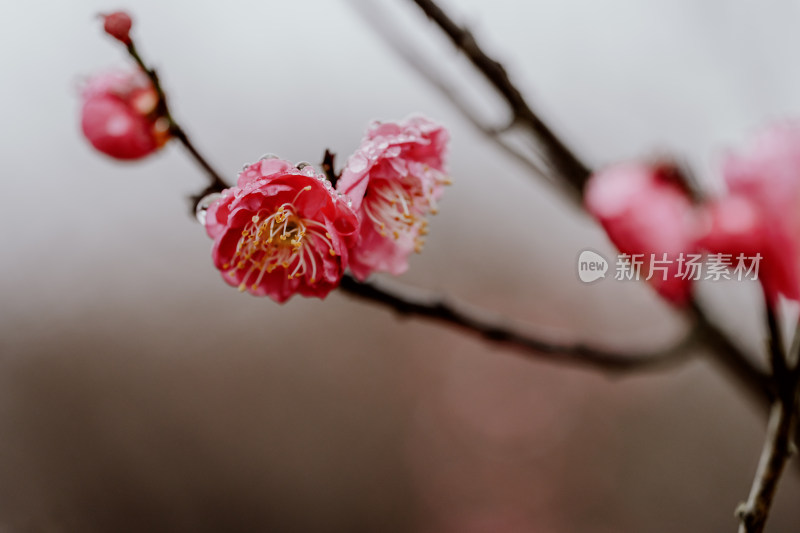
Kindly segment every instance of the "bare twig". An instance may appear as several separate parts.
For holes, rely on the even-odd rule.
[[[504,67],[484,52],[469,31],[459,26],[432,0],[412,0],[438,26],[495,88],[508,104],[514,117],[514,123],[527,129],[548,156],[555,171],[554,179],[560,179],[574,189],[579,197],[590,172],[557,137],[550,131],[527,103],[519,90],[512,83]],[[772,379],[743,353],[724,331],[715,325],[696,302],[692,302],[690,310],[713,360],[727,372],[757,404],[768,408],[773,402],[780,389],[786,388],[787,364],[786,358],[782,351],[780,331],[773,315],[768,316],[770,329],[770,358],[776,379]],[[418,70],[454,102],[456,106],[470,121],[483,130],[471,117],[468,109],[463,109],[445,83],[437,79],[433,67],[419,68],[423,63],[415,58],[404,58],[414,64]],[[797,416],[795,403],[786,408],[786,417]],[[796,382],[800,377],[800,365],[796,365],[791,374]],[[699,190],[695,184],[688,183],[690,190],[696,195]],[[800,439],[800,426],[795,429],[796,438]],[[795,349],[792,353],[795,360],[800,359]],[[541,174],[536,168],[535,174]]]
[[[624,354],[601,350],[580,344],[562,344],[544,341],[506,324],[498,317],[487,317],[486,311],[467,307],[423,291],[416,291],[423,294],[412,295],[407,287],[396,286],[392,288],[381,287],[374,283],[362,283],[349,276],[342,278],[340,289],[355,297],[385,306],[404,316],[413,316],[430,319],[462,330],[493,343],[497,343],[534,358],[560,363],[591,367],[611,373],[623,373],[660,368],[681,362],[689,355],[693,346],[697,343],[699,332],[694,328],[682,339],[671,347],[651,353],[639,354]]]
[[[740,520],[739,533],[761,533],[764,529],[771,505],[782,473],[791,455],[795,452],[793,439],[796,434],[797,407],[798,393],[800,389],[800,365],[797,365],[797,354],[800,349],[800,324],[798,324],[788,357],[784,347],[777,309],[767,301],[766,316],[769,331],[768,342],[772,372],[771,384],[775,392],[769,419],[765,441],[748,500],[737,508],[737,515]]]
[[[564,182],[549,174],[543,165],[502,138],[501,134],[505,128],[490,127],[461,96],[454,86],[443,77],[440,70],[433,66],[424,54],[420,53],[411,40],[404,37],[390,21],[389,17],[380,11],[380,4],[370,0],[352,1],[360,14],[367,20],[368,24],[391,48],[394,52],[447,99],[472,126],[486,136],[486,138],[531,172],[546,179],[555,186],[564,187]],[[580,197],[573,188],[567,191],[574,197]]]
[[[782,392],[781,396],[773,405],[770,415],[765,442],[757,470],[747,502],[739,506],[736,513],[741,522],[738,533],[761,533],[764,529],[767,519],[781,475],[791,455],[795,452],[792,437],[797,416],[797,381],[787,390]]]
[[[788,375],[787,360],[783,343],[783,337],[777,314],[775,307],[771,305],[765,294],[765,299],[766,303],[765,310],[768,333],[767,344],[771,367],[773,376],[780,377]]]
[[[456,24],[433,0],[413,0],[417,5],[444,31],[455,45],[462,51],[508,103],[518,123],[528,128],[551,158],[562,163],[556,166],[555,178],[571,186],[579,197],[590,170],[574,157],[571,152],[544,124],[527,103],[519,90],[514,86],[502,65],[484,52],[469,32]],[[704,342],[710,349],[711,358],[734,378],[757,403],[767,408],[773,395],[767,374],[756,366],[730,339],[728,335],[713,323],[697,303],[693,302],[689,313],[701,329]],[[437,70],[424,60],[410,52],[392,31],[387,32],[381,31],[381,36],[423,75],[451,100],[467,119],[489,136],[493,132],[481,125],[468,107],[462,105],[447,83],[436,74]],[[542,175],[541,169],[535,166],[531,169],[538,175]],[[370,19],[377,19],[372,13]]]
[[[229,187],[225,181],[193,144],[184,130],[176,121],[172,115],[169,108],[166,95],[162,87],[156,71],[145,64],[138,52],[132,39],[127,46],[128,53],[148,77],[151,81],[158,96],[158,101],[156,111],[159,116],[167,120],[169,132],[173,138],[179,141],[206,173],[210,181],[208,187],[198,194],[191,197],[191,211],[193,212],[202,197],[213,192],[220,192]]]
[[[538,142],[545,154],[548,163],[556,173],[580,194],[590,174],[589,170],[539,117],[532,109],[518,88],[512,83],[506,70],[503,65],[485,53],[469,30],[462,27],[455,22],[432,0],[413,0],[432,21],[436,23],[452,42],[484,76],[507,102],[513,117],[513,123],[529,130]]]
[[[690,311],[700,330],[704,344],[710,349],[709,353],[713,361],[725,371],[758,406],[766,410],[776,395],[768,374],[752,362],[749,356],[742,351],[721,328],[714,323],[696,302],[692,302]]]

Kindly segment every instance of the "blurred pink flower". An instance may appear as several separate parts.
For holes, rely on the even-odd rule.
[[[105,32],[126,45],[131,45],[131,40],[129,34],[132,24],[132,18],[125,12],[119,11],[106,15],[102,15],[104,22],[104,28]]]
[[[691,295],[691,281],[679,275],[680,264],[678,260],[681,253],[687,254],[695,252],[699,217],[678,178],[677,169],[666,165],[650,165],[642,163],[629,163],[612,166],[592,175],[586,187],[585,204],[588,211],[599,220],[611,240],[623,254],[644,254],[644,268],[642,274],[646,279],[652,272],[648,269],[652,253],[659,262],[666,255],[666,272],[653,273],[650,282],[662,297],[677,305],[685,304]]]
[[[386,271],[396,275],[408,269],[408,257],[412,251],[420,252],[427,232],[427,214],[436,214],[436,206],[449,179],[446,175],[444,159],[449,135],[443,127],[423,117],[412,117],[400,122],[375,123],[371,125],[360,147],[349,159],[336,189],[350,197],[359,217],[361,228],[358,242],[351,252],[350,267],[355,277],[363,281],[374,271]]]
[[[83,133],[96,149],[114,158],[127,160],[141,158],[155,151],[168,140],[168,124],[156,114],[158,96],[149,79],[139,69],[127,72],[113,72],[101,74],[91,79],[83,89],[82,125]]]
[[[702,240],[703,246],[713,252],[737,254],[742,253],[751,257],[758,253],[763,257],[759,269],[759,276],[768,299],[773,303],[780,293],[789,299],[800,300],[800,123],[785,123],[772,127],[757,135],[746,149],[730,155],[724,166],[724,177],[730,193],[710,206],[711,227]]]
[[[212,253],[215,266],[222,271],[225,282],[258,296],[266,295],[281,304],[296,293],[323,298],[338,285],[347,265],[349,246],[354,242],[358,224],[356,215],[343,198],[339,197],[328,181],[310,165],[299,169],[285,160],[265,159],[248,166],[239,176],[237,185],[223,192],[222,197],[208,208],[206,219],[207,234],[215,240]]]

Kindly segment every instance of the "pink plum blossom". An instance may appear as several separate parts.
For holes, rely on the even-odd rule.
[[[643,278],[651,277],[650,282],[662,297],[677,305],[685,304],[691,295],[691,281],[679,275],[679,255],[693,253],[697,250],[698,214],[677,178],[677,170],[667,165],[652,165],[640,163],[628,163],[609,167],[592,175],[587,185],[585,193],[585,204],[588,211],[599,220],[611,240],[623,254],[643,254]],[[652,253],[659,262],[665,258],[666,274],[649,270]]]
[[[91,79],[83,89],[82,126],[83,133],[96,149],[114,158],[126,160],[142,158],[160,148],[168,139],[168,125],[166,120],[157,115],[158,96],[150,81],[139,69],[126,72],[112,72],[99,75]]]
[[[763,131],[757,135],[745,150],[730,154],[724,166],[723,172],[729,194],[717,200],[710,206],[711,222],[710,228],[701,242],[709,251],[754,257],[758,252],[762,257],[759,268],[759,276],[768,300],[773,304],[780,293],[789,299],[800,300],[800,123],[783,123]]]
[[[264,159],[248,166],[239,176],[237,186],[225,190],[220,198],[208,208],[205,223],[208,235],[215,240],[212,253],[214,263],[227,283],[258,296],[266,295],[281,304],[296,293],[323,298],[338,285],[348,263],[348,247],[355,241],[358,225],[357,216],[344,199],[335,192],[329,182],[310,165],[300,169],[288,162],[278,159]]]
[[[413,251],[420,252],[427,232],[427,215],[437,213],[437,203],[443,192],[443,186],[449,183],[444,161],[449,135],[445,128],[423,117],[412,117],[399,122],[377,122],[371,125],[357,151],[350,157],[337,185],[337,190],[350,197],[360,220],[360,232],[358,242],[351,251],[350,268],[356,278],[363,281],[374,271],[385,271],[397,275],[407,270],[409,254]]]

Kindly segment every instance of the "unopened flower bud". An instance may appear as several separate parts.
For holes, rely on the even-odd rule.
[[[128,14],[122,11],[118,11],[107,15],[102,15],[104,20],[104,31],[127,46],[131,44],[131,40],[129,35],[132,25],[132,19]]]
[[[83,133],[95,148],[112,157],[119,159],[136,159],[146,156],[164,145],[169,138],[169,125],[167,119],[158,114],[158,96],[152,84],[145,74],[138,70],[128,72],[104,73],[93,78],[88,82],[83,91],[82,124]]]

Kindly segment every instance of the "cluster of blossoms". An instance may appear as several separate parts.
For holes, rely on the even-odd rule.
[[[350,157],[336,185],[309,164],[294,165],[274,157],[266,157],[242,169],[235,186],[201,200],[201,219],[213,241],[213,262],[228,283],[250,293],[283,302],[295,294],[323,298],[338,285],[347,267],[361,281],[377,270],[399,275],[407,269],[410,252],[420,252],[427,232],[427,216],[433,213],[448,181],[444,158],[449,135],[443,127],[423,117],[412,117],[403,121],[372,124],[357,151]],[[99,151],[118,159],[137,159],[151,154],[170,139],[170,121],[166,107],[148,74],[138,69],[130,72],[104,74],[91,79],[83,90],[82,126],[85,136]],[[130,53],[138,59],[129,33],[133,22],[127,14],[118,12],[104,17],[104,31],[127,46]]]
[[[375,124],[369,130],[361,146],[350,158],[335,188],[324,174],[307,164],[294,165],[276,158],[266,158],[245,167],[239,176],[236,186],[222,192],[208,207],[204,220],[208,234],[214,240],[213,261],[228,283],[257,296],[266,295],[281,303],[296,293],[306,296],[324,297],[339,284],[346,267],[361,281],[377,270],[400,274],[408,268],[408,257],[412,251],[420,251],[427,224],[426,216],[433,213],[447,179],[444,167],[444,153],[448,137],[446,129],[422,117],[415,117],[401,122]]]
[[[427,228],[427,216],[434,213],[447,179],[444,158],[449,135],[443,127],[419,116],[398,122],[374,123],[369,129],[360,147],[348,160],[336,187],[310,164],[295,165],[276,158],[266,158],[245,167],[234,186],[206,201],[204,218],[208,235],[214,239],[213,258],[225,281],[255,295],[267,296],[282,303],[293,295],[324,297],[337,286],[347,267],[361,281],[377,270],[399,275],[407,269],[409,253],[421,251]],[[106,74],[90,81],[84,92],[82,122],[85,135],[97,149],[117,159],[134,159],[146,156],[164,144],[169,137],[159,118],[153,115],[158,99],[147,77],[138,71],[127,74]]]
[[[627,163],[609,167],[594,174],[588,182],[585,197],[586,207],[601,223],[612,241],[621,252],[628,254],[661,254],[678,268],[676,259],[684,254],[724,254],[730,257],[763,257],[759,276],[767,299],[773,306],[780,295],[788,299],[800,301],[800,150],[800,123],[784,123],[761,132],[746,149],[729,155],[723,166],[723,177],[728,189],[725,194],[702,202],[692,201],[677,168],[663,164]],[[676,305],[686,304],[691,297],[692,279],[684,276],[647,276],[659,294]]]

